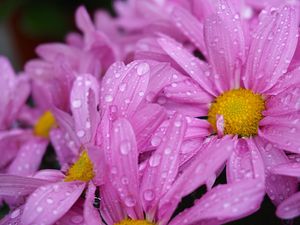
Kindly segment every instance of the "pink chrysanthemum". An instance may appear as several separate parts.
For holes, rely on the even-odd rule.
[[[169,108],[179,110],[185,114],[196,117],[207,117],[211,127],[212,134],[216,133],[221,137],[228,134],[239,136],[238,142],[227,162],[227,178],[229,183],[255,177],[266,181],[266,191],[276,205],[296,191],[297,181],[293,178],[271,175],[270,167],[289,161],[284,150],[299,153],[300,145],[298,138],[300,130],[298,125],[300,105],[299,98],[299,68],[287,73],[289,66],[296,48],[298,36],[298,18],[297,11],[291,6],[287,5],[278,9],[272,8],[261,13],[259,23],[254,32],[251,36],[246,36],[240,18],[229,1],[220,0],[217,5],[216,12],[206,19],[204,25],[204,40],[208,63],[198,59],[171,38],[165,37],[159,39],[158,43],[171,59],[171,63],[190,76],[189,81],[175,83],[164,89],[164,93],[167,98],[165,105]],[[189,25],[186,14],[179,14],[175,20],[179,20],[187,26],[195,26],[196,19],[191,20]],[[186,108],[187,102],[190,107]]]

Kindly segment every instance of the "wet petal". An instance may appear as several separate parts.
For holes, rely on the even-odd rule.
[[[265,141],[260,138],[255,138],[255,142],[259,150],[263,160],[265,167],[266,178],[265,183],[266,187],[266,191],[273,203],[277,205],[285,199],[292,195],[297,189],[297,179],[292,177],[283,176],[272,174],[272,168],[280,164],[288,162],[288,158],[283,151],[276,148],[271,144]]]
[[[252,179],[257,178],[262,179],[262,183],[264,181],[265,175],[263,162],[259,152],[256,145],[252,139],[240,139],[233,153],[228,160],[226,170],[227,168],[227,179],[228,183],[248,179]]]
[[[296,48],[297,43],[298,25],[298,19],[296,10],[292,7],[287,5],[277,9],[272,7],[267,11],[263,11],[261,17],[262,18],[255,32],[250,48],[245,71],[244,81],[245,87],[261,93],[271,88],[284,73],[286,73],[288,67]]]
[[[171,121],[166,133],[157,149],[151,156],[145,169],[141,183],[141,198],[143,203],[144,211],[148,214],[153,215],[156,209],[158,202],[166,191],[169,190],[177,175],[179,167],[179,155],[182,143],[186,128],[186,123],[185,118],[181,115],[176,115]]]
[[[235,182],[230,184],[220,185],[214,188],[210,191],[205,194],[201,199],[197,201],[193,207],[187,210],[180,214],[171,221],[170,225],[181,225],[185,222],[191,224],[197,224],[201,225],[208,224],[221,224],[244,217],[258,210],[263,199],[264,193],[264,186],[260,179],[250,179],[239,182]]]
[[[38,169],[40,165],[48,144],[48,140],[43,138],[31,137],[31,139],[24,143],[19,150],[15,158],[8,168],[7,171],[8,173],[13,174],[25,176],[30,176],[34,174]]]
[[[289,198],[282,202],[278,207],[276,211],[276,215],[281,218],[284,219],[291,219],[296,217],[300,215],[300,192],[297,193],[293,195]]]
[[[272,173],[280,175],[291,176],[296,177],[300,177],[300,163],[295,162],[291,162],[289,163],[284,163],[279,165],[272,168]]]
[[[216,76],[216,80],[219,84],[221,92],[231,89],[240,87],[241,66],[245,60],[245,40],[239,14],[235,13],[234,7],[230,3],[230,1],[220,0],[217,6],[217,13],[207,18],[204,24],[204,36],[208,54],[208,59],[213,68],[213,72]]]
[[[77,77],[73,84],[71,92],[71,108],[75,123],[76,130],[76,134],[83,144],[90,142],[93,138],[95,134],[96,129],[100,120],[99,112],[97,112],[97,105],[99,104],[100,90],[98,80],[90,74],[84,74]]]
[[[130,123],[125,119],[118,119],[113,123],[112,134],[112,140],[110,149],[111,153],[111,169],[111,179],[112,183],[118,192],[120,199],[122,199],[123,203],[126,208],[128,215],[132,218],[142,218],[142,208],[140,204],[139,197],[138,192],[139,194],[138,164],[138,155],[134,131],[133,130]]]
[[[73,205],[82,193],[86,183],[64,182],[60,182],[41,187],[34,192],[27,200],[22,217],[22,221],[24,225],[28,225],[36,223],[43,223],[47,225],[51,225],[64,215]]]

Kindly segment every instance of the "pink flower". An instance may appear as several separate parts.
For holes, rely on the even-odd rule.
[[[106,180],[100,187],[101,206],[100,211],[102,217],[108,225],[116,224],[120,225],[131,224],[201,224],[219,224],[245,216],[253,212],[258,208],[263,195],[263,184],[254,180],[250,180],[242,182],[234,182],[230,184],[217,186],[203,196],[193,207],[188,209],[168,222],[181,199],[201,185],[205,184],[206,180],[222,165],[232,150],[233,144],[229,137],[220,140],[214,139],[194,159],[183,172],[179,172],[180,153],[187,126],[186,119],[180,115],[176,115],[172,118],[160,144],[150,157],[140,164],[138,163],[139,151],[137,147],[134,131],[127,119],[118,119],[112,122],[108,160],[109,168],[106,172]],[[212,155],[211,149],[217,149]]]
[[[260,21],[253,35],[249,37],[245,35],[240,18],[229,1],[219,0],[217,6],[217,13],[210,16],[204,22],[204,40],[208,63],[198,59],[171,38],[163,37],[159,39],[158,43],[171,59],[171,63],[180,67],[191,79],[187,82],[179,82],[164,88],[164,94],[166,98],[166,107],[172,110],[176,109],[185,114],[195,117],[208,117],[208,121],[211,125],[212,134],[216,133],[221,137],[228,134],[239,136],[238,142],[227,162],[227,178],[229,183],[250,178],[258,178],[265,181],[266,191],[274,203],[278,204],[295,192],[297,187],[297,182],[294,178],[271,175],[270,168],[282,163],[286,163],[288,159],[283,149],[292,152],[299,153],[300,146],[298,141],[299,131],[298,125],[299,113],[299,68],[287,73],[288,66],[291,61],[296,48],[298,36],[298,19],[296,11],[292,6],[284,6],[278,9],[273,8],[260,14]],[[191,20],[189,25],[185,19],[185,25],[193,27],[195,20]],[[186,108],[187,103],[192,107]]]
[[[291,219],[296,217],[300,215],[299,209],[300,207],[300,192],[298,192],[285,199],[277,208],[276,215],[281,218],[284,219]],[[299,160],[297,161],[292,161],[292,160],[288,162],[283,164],[277,165],[278,166],[272,168],[273,173],[278,175],[294,177],[299,178],[300,176],[300,165]]]

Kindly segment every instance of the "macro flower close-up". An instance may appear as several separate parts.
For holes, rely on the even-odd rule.
[[[300,58],[299,30],[300,24],[300,0],[161,0],[49,1],[37,2],[30,0],[20,2],[4,0],[0,5],[0,56],[0,163],[0,225],[237,225],[241,224],[300,225],[300,191],[299,187],[300,167]]]

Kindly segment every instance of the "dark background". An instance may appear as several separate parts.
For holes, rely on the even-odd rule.
[[[102,8],[108,9],[113,14],[112,4],[111,0],[85,0],[87,1],[74,0],[0,0],[0,54],[5,55],[11,60],[16,69],[22,69],[25,62],[29,59],[36,57],[34,50],[39,43],[59,41],[63,41],[65,36],[68,32],[76,30],[74,22],[74,13],[77,7],[81,5],[85,5],[91,14],[97,9]],[[250,216],[235,222],[227,223],[233,225],[274,225],[289,224],[300,225],[300,219],[292,221],[283,221],[278,219],[275,215],[275,208],[266,196],[260,210],[256,213]],[[202,188],[200,188],[190,195],[183,199],[177,210],[177,213],[183,209],[192,205],[193,200],[200,197],[206,191]],[[42,168],[50,168],[56,165],[55,157],[50,149],[43,161]],[[0,210],[0,217],[6,214],[9,210],[7,206],[3,206]],[[225,183],[225,174],[223,173],[216,183]]]

